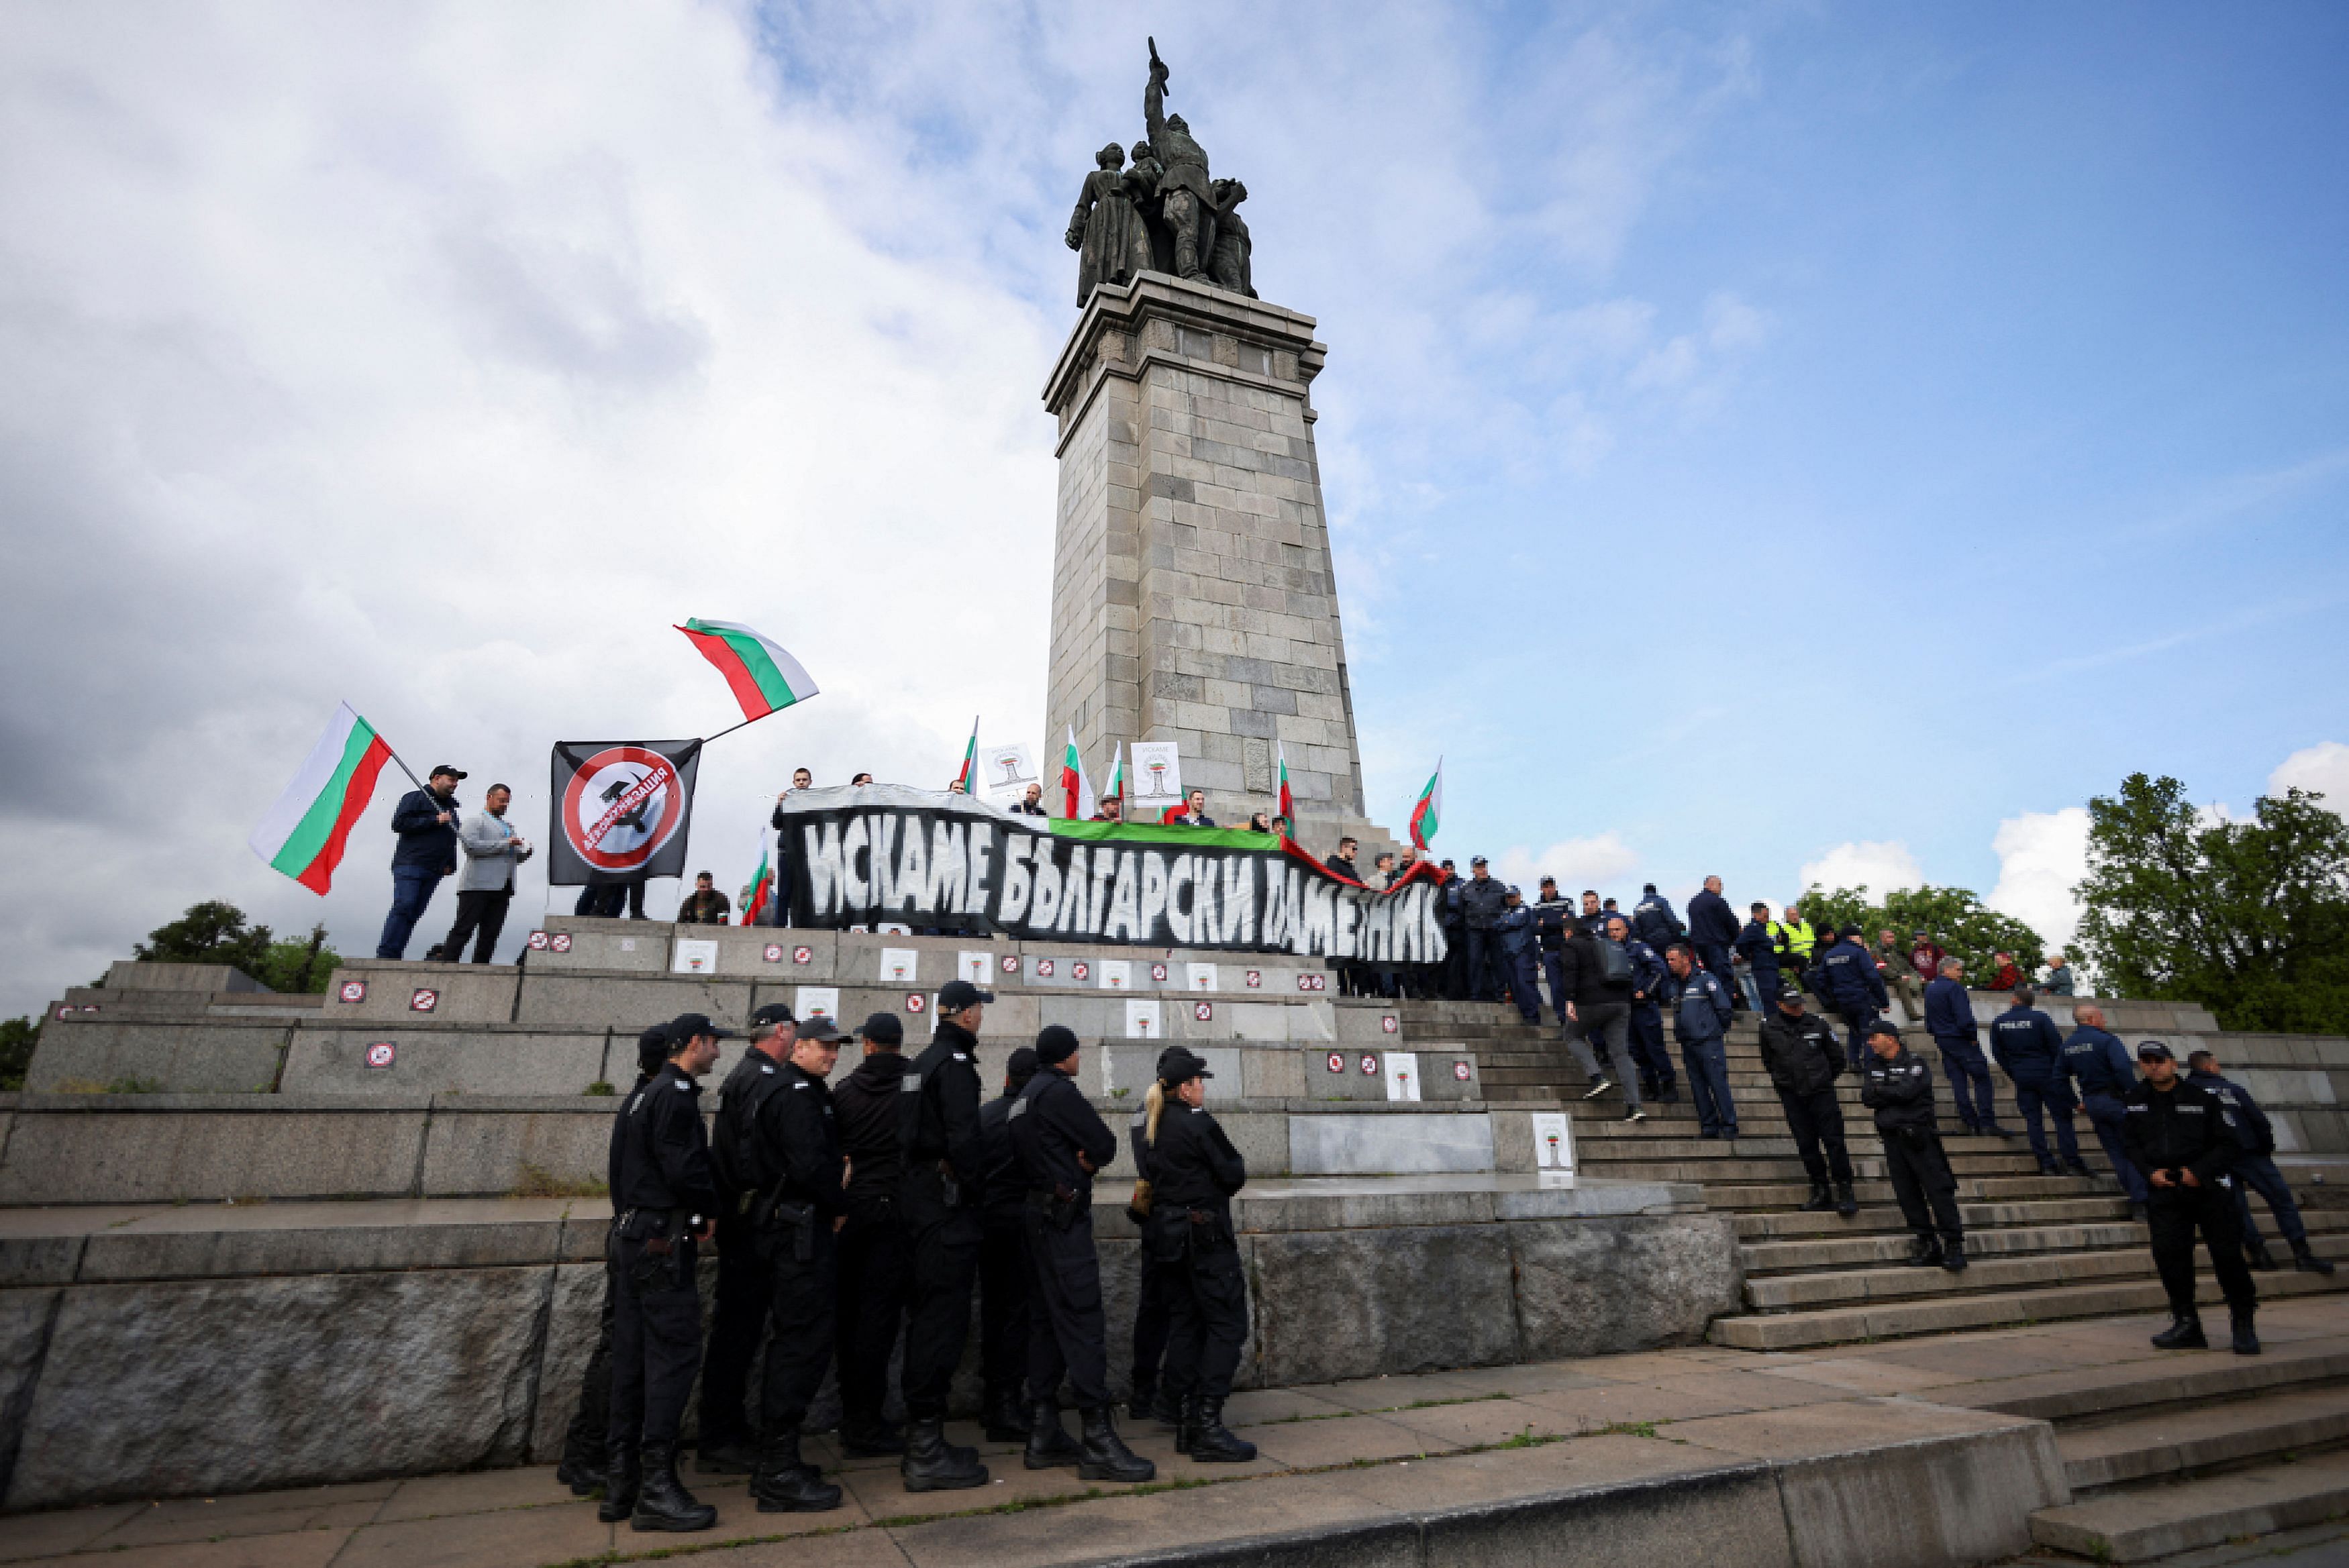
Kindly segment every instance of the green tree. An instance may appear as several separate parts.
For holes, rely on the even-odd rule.
[[[324,992],[340,958],[326,943],[326,927],[317,923],[305,938],[276,939],[268,925],[249,925],[243,911],[224,901],[209,901],[191,906],[181,918],[150,933],[147,943],[134,944],[134,957],[140,961],[233,965],[274,990],[284,992]]]
[[[24,1086],[36,1043],[38,1027],[28,1016],[0,1021],[0,1091],[20,1090]]]
[[[251,973],[272,990],[285,993],[321,993],[327,989],[332,975],[341,960],[336,951],[326,944],[326,933],[323,923],[316,923],[307,937],[272,941],[260,962],[260,967]]]
[[[2073,890],[2085,908],[2077,944],[2116,995],[2200,1002],[2230,1030],[2349,1033],[2349,822],[2323,805],[2322,796],[2295,789],[2257,800],[2250,819],[2234,819],[2195,807],[2178,780],[2139,773],[2125,779],[2116,796],[2090,800],[2089,875]]]
[[[1864,929],[1863,945],[1873,946],[1878,932],[1889,927],[1896,932],[1904,953],[1915,930],[1926,930],[1950,954],[1964,961],[1969,985],[1986,985],[1994,970],[1993,954],[2008,952],[2026,977],[2043,962],[2045,942],[2023,922],[1984,907],[1971,890],[1930,885],[1892,891],[1880,901],[1872,899],[1867,887],[1825,891],[1814,883],[1800,902],[1805,916],[1816,924],[1825,920],[1845,929],[1856,923]]]

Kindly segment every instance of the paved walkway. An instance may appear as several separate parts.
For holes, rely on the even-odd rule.
[[[1200,1466],[1172,1453],[1171,1435],[1147,1423],[1125,1425],[1134,1449],[1159,1463],[1159,1482],[1138,1490],[1088,1486],[1068,1470],[1026,1472],[1013,1446],[981,1443],[995,1477],[984,1490],[915,1496],[902,1491],[893,1461],[841,1461],[827,1438],[809,1447],[848,1491],[842,1509],[823,1515],[759,1514],[738,1478],[687,1478],[721,1516],[716,1530],[691,1536],[647,1535],[597,1522],[593,1501],[574,1500],[545,1468],[453,1474],[222,1498],[124,1503],[0,1522],[0,1563],[133,1568],[514,1568],[680,1553],[708,1568],[1036,1565],[1376,1520],[1640,1478],[1666,1479],[1741,1459],[1794,1460],[1984,1429],[2012,1420],[1966,1408],[2075,1369],[2152,1359],[2145,1338],[2160,1322],[2136,1316],[1794,1354],[1706,1347],[1247,1393],[1234,1398],[1226,1417],[1262,1449],[1251,1466]],[[2278,1302],[2260,1323],[2271,1350],[2349,1336],[2349,1296]],[[2164,1367],[2186,1367],[2219,1352],[2162,1357]]]

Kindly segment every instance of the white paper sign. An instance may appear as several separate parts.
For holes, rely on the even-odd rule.
[[[801,985],[796,988],[794,1013],[797,1019],[803,1021],[821,1016],[838,1021],[839,992],[838,987]]]
[[[1155,1040],[1163,1037],[1163,1024],[1160,1001],[1155,998],[1129,997],[1126,1003],[1126,1037],[1131,1039]]]
[[[957,953],[957,975],[984,990],[991,978],[992,965],[992,954],[984,951],[962,951]]]
[[[1418,1101],[1422,1097],[1415,1053],[1390,1052],[1383,1054],[1383,1068],[1387,1098],[1391,1101],[1399,1100]]]
[[[918,951],[900,948],[883,948],[880,954],[880,979],[886,984],[905,984],[915,981],[918,964]]]
[[[979,779],[982,792],[988,797],[1004,797],[1015,799],[1023,797],[1028,785],[1039,781],[1039,773],[1030,750],[1024,743],[982,748],[979,758]]]
[[[1157,814],[1180,801],[1183,796],[1178,744],[1172,742],[1133,742],[1128,747],[1132,772],[1131,795],[1125,815],[1128,821],[1155,820]],[[1147,810],[1149,817],[1140,815]]]
[[[1549,1185],[1552,1172],[1563,1176],[1564,1181],[1556,1184],[1571,1185],[1574,1169],[1574,1154],[1568,1117],[1563,1112],[1536,1112],[1531,1118],[1537,1170],[1543,1173],[1545,1185]]]
[[[1120,959],[1105,959],[1099,963],[1100,988],[1107,990],[1124,991],[1132,989],[1132,961]]]
[[[1211,962],[1191,962],[1186,965],[1188,988],[1193,991],[1213,992],[1218,989],[1217,977],[1217,965]]]
[[[715,940],[679,938],[673,943],[672,972],[683,974],[714,974],[718,962],[719,944]]]

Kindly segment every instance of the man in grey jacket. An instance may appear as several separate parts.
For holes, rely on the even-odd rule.
[[[462,821],[458,839],[465,859],[458,884],[456,922],[443,943],[427,952],[427,959],[460,962],[468,937],[475,938],[474,964],[490,963],[516,884],[516,867],[532,853],[532,848],[503,818],[512,799],[510,787],[496,783],[486,793],[482,811]]]

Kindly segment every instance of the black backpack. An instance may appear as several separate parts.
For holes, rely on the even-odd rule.
[[[1630,985],[1635,977],[1632,963],[1624,945],[1609,938],[1593,938],[1593,944],[1599,955],[1599,973],[1602,981],[1610,985]]]

